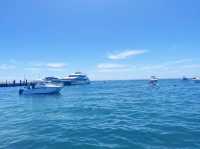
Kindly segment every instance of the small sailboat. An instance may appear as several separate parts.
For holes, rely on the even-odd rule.
[[[50,83],[44,82],[36,82],[34,83],[33,83],[29,85],[24,88],[19,90],[19,94],[22,95],[22,94],[26,95],[31,94],[54,94],[58,93],[63,89],[63,85],[61,84]]]

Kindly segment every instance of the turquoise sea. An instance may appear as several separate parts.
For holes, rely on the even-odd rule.
[[[75,86],[69,86],[62,90],[61,95],[44,95],[18,96],[18,88],[0,88],[0,148],[3,149],[200,149],[200,84],[191,81],[171,80],[160,80],[158,86],[150,86],[147,81],[119,81],[93,82],[89,85]]]

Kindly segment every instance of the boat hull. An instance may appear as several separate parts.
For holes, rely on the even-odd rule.
[[[200,83],[200,80],[194,80],[195,83]]]
[[[63,80],[59,81],[62,82],[65,86],[70,85],[81,85],[90,84],[90,81],[88,80]]]
[[[90,84],[90,81],[71,81],[71,85],[79,85]]]
[[[60,87],[51,87],[49,88],[42,88],[28,89],[22,89],[20,90],[20,94],[26,94],[24,95],[33,94],[56,94],[60,92],[62,88]]]
[[[158,80],[157,79],[153,79],[148,82],[151,84],[158,83]]]

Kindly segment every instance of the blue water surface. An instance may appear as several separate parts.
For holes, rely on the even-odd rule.
[[[64,88],[60,95],[42,95],[20,96],[18,94],[19,88],[0,88],[0,148],[5,149],[200,149],[200,84],[191,81],[171,80],[161,80],[157,86],[150,86],[147,81],[119,81],[93,82],[89,85],[75,86],[69,86]]]

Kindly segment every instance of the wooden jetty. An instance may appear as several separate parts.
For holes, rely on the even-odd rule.
[[[6,81],[8,80],[1,82],[0,83],[0,87],[12,87],[23,86],[27,86],[30,82],[27,81],[29,80],[25,80],[23,81],[21,80],[17,82],[16,80],[10,81]]]

